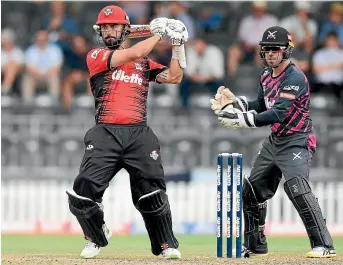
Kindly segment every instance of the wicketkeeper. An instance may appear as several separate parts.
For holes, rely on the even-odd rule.
[[[266,237],[264,233],[265,222],[267,211],[267,201],[273,197],[283,176],[285,177],[284,190],[298,212],[306,229],[312,250],[308,253],[306,257],[319,258],[336,256],[332,238],[328,230],[318,202],[309,185],[309,176],[311,161],[316,149],[316,139],[310,115],[310,87],[307,79],[303,72],[296,67],[289,59],[294,48],[294,44],[288,31],[280,26],[269,27],[264,33],[260,45],[260,56],[265,68],[260,78],[257,100],[249,101],[244,97],[236,97],[228,88],[220,87],[214,99],[211,100],[212,108],[218,116],[220,123],[227,128],[253,128],[270,125],[272,133],[265,140],[255,160],[249,177],[244,178],[243,199],[244,223],[245,227],[244,234],[244,246],[242,250],[244,254],[268,254]]]

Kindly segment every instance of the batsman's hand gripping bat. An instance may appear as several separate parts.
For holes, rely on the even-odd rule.
[[[150,30],[150,26],[148,25],[130,25],[130,33],[127,38],[138,38],[149,37],[153,36],[152,32]],[[177,46],[178,48],[173,52],[174,58],[179,60],[180,65],[184,70],[186,67],[186,59],[184,45],[176,45],[173,47]],[[94,25],[93,28],[96,32],[100,31],[100,27],[98,25]]]
[[[149,25],[131,25],[130,27],[130,31],[131,31],[128,37],[129,38],[134,38],[149,37],[154,35],[151,33]],[[173,50],[173,58],[178,59],[181,67],[185,69],[186,67],[186,62],[184,45],[174,45],[179,47],[176,48],[176,50]]]
[[[152,32],[150,30],[150,26],[148,25],[130,25],[130,33],[128,36],[128,38],[138,38],[149,37],[153,36]],[[100,31],[100,27],[98,25],[94,25],[93,28],[96,32],[99,31]]]

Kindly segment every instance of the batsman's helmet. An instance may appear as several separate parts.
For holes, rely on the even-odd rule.
[[[130,33],[130,22],[129,18],[127,14],[123,9],[118,6],[111,5],[105,7],[99,12],[96,24],[93,27],[93,28],[98,36],[98,39],[102,40],[108,48],[115,49],[117,49],[122,43]],[[120,24],[124,25],[124,27],[121,36],[115,42],[109,43],[103,40],[102,35],[103,30],[101,30],[101,25],[105,25],[103,24]]]
[[[282,51],[283,53],[283,57],[281,61],[278,65],[274,65],[273,67],[278,67],[283,61],[288,59],[290,58],[294,48],[294,44],[291,37],[290,33],[284,28],[279,26],[274,26],[269,28],[263,33],[262,39],[259,43],[260,47],[260,58],[262,59],[265,66],[268,66],[265,56],[266,52],[273,51],[278,52]]]

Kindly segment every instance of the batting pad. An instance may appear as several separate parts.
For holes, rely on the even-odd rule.
[[[164,249],[169,248],[178,248],[179,244],[177,240],[174,235],[172,228],[172,218],[167,194],[163,191],[157,190],[141,197],[138,201],[136,208],[141,214],[144,220],[145,224],[151,243],[151,250],[154,255],[159,255]]]
[[[102,228],[103,225],[104,215],[103,211],[97,203],[92,200],[88,198],[77,195],[75,192],[67,191],[66,192],[69,198],[68,200],[69,204],[69,208],[72,214],[75,215],[82,229],[86,239],[91,241],[99,246],[103,247],[109,244]]]
[[[284,187],[286,193],[298,212],[304,224],[310,240],[312,248],[318,246],[333,247],[333,242],[331,236],[326,226],[320,206],[311,189],[307,180],[301,177],[295,177],[285,182]]]

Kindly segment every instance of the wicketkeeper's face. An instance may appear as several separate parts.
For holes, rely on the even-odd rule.
[[[268,66],[272,67],[276,67],[277,66],[282,62],[283,58],[284,51],[285,47],[275,46],[265,46],[261,48],[261,50],[262,54],[268,65]]]

